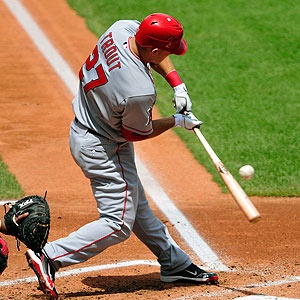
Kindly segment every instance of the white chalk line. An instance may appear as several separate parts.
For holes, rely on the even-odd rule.
[[[35,45],[41,53],[46,59],[52,67],[56,73],[65,84],[73,95],[75,93],[78,86],[78,79],[72,70],[66,62],[61,56],[35,21],[29,13],[24,7],[20,1],[16,0],[2,0],[7,6],[25,31],[29,36]]]
[[[191,224],[170,199],[158,183],[144,164],[142,164],[140,160],[136,157],[136,163],[138,167],[139,172],[143,182],[148,188],[148,192],[150,196],[159,208],[163,207],[163,211],[166,217],[169,219],[185,241],[193,250],[197,255],[210,269],[224,271],[230,271],[220,260],[216,254],[208,245],[193,227]]]
[[[59,278],[86,273],[111,269],[129,267],[140,265],[157,266],[159,266],[158,262],[150,260],[132,260],[130,261],[118,262],[118,263],[102,265],[87,267],[79,268],[55,273],[55,279]],[[33,277],[29,277],[11,280],[7,280],[2,282],[0,282],[0,287],[5,286],[10,286],[21,283],[35,282],[37,281],[37,277],[35,276]]]
[[[14,204],[15,204],[16,200],[1,200],[0,202],[0,206],[4,206],[4,205],[9,203]]]
[[[294,276],[292,277],[288,277],[285,279],[254,284],[250,284],[238,287],[227,287],[222,289],[221,291],[207,293],[209,292],[200,293],[189,295],[174,299],[177,300],[199,299],[215,297],[223,296],[237,292],[248,292],[254,288],[265,288],[274,286],[278,286],[290,283],[300,282],[300,276]],[[98,272],[104,270],[129,267],[143,265],[159,267],[158,262],[153,260],[132,260],[130,261],[125,261],[112,264],[109,264],[94,266],[80,268],[64,271],[58,272],[55,274],[56,278],[61,278],[69,276],[83,274],[83,273]],[[0,283],[0,287],[11,286],[24,283],[37,282],[37,277],[36,276],[32,277],[28,277],[11,280],[7,280]],[[300,300],[300,299],[296,298],[285,298],[273,296],[269,296],[258,294],[236,299],[258,300],[260,299],[267,300]]]
[[[300,282],[300,276],[292,276],[282,280],[263,282],[264,283],[248,284],[243,286],[237,287],[227,287],[218,292],[214,292],[206,293],[208,292],[192,294],[182,297],[174,299],[175,300],[179,300],[198,299],[215,297],[222,296],[234,293],[235,292],[249,292],[251,289],[256,288],[265,288],[274,286],[278,286],[291,283]],[[256,300],[261,299],[265,300],[269,299],[276,300],[282,299],[289,300],[287,299],[296,300],[300,300],[300,299],[296,298],[285,298],[273,296],[266,295],[262,295],[260,292],[260,294],[248,296],[240,298],[240,297],[233,299],[241,299]]]
[[[281,297],[265,295],[257,294],[259,295],[252,295],[243,297],[239,297],[233,299],[235,300],[299,300],[299,298],[291,298]]]
[[[250,295],[252,296],[239,297],[234,299],[234,300],[238,299],[239,300],[299,300],[299,298],[289,298],[273,296],[257,295]]]
[[[146,167],[141,160],[138,160],[138,168],[141,180],[144,184],[146,191],[156,203],[161,210],[166,216],[175,226],[179,233],[190,247],[197,255],[201,261],[205,263],[207,268],[216,270],[217,271],[229,271],[229,268],[223,264],[216,254],[196,231],[174,204],[164,191],[160,184],[157,182]],[[77,77],[73,72],[65,60],[61,56],[28,12],[18,0],[3,0],[4,2],[30,37],[36,46],[44,56],[73,95],[75,94],[78,86],[78,81]]]

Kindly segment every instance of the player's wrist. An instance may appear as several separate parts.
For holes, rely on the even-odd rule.
[[[183,83],[179,75],[176,70],[173,70],[169,72],[165,77],[166,81],[169,83],[172,88],[174,88],[179,85]]]
[[[182,95],[183,93],[187,94],[187,89],[184,83],[181,83],[181,84],[173,88],[174,89],[175,97],[180,94]]]
[[[173,114],[174,122],[174,127],[180,126],[181,127],[183,120],[183,116],[184,115],[180,114],[176,113],[178,114]]]

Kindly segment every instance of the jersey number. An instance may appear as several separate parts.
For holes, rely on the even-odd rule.
[[[93,55],[88,57],[85,63],[82,67],[79,72],[79,77],[81,81],[82,81],[84,77],[83,70],[84,65],[85,67],[88,72],[92,70],[94,70],[97,74],[95,79],[92,79],[84,85],[84,90],[86,93],[92,89],[105,84],[109,81],[108,80],[103,69],[102,64],[96,67],[95,66],[99,58],[99,52],[98,54],[97,44],[95,48],[93,51]]]

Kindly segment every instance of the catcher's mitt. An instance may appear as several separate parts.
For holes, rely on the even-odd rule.
[[[5,240],[1,237],[0,238],[0,276],[6,268],[7,267],[8,255],[8,246]]]
[[[46,243],[48,238],[50,227],[50,210],[47,202],[44,198],[37,195],[28,196],[19,200],[13,205],[11,206],[9,211],[5,214],[4,219],[7,231],[7,234],[14,236],[23,243],[29,248],[36,252],[40,252]],[[16,217],[28,212],[29,214],[28,216],[17,223],[16,221]]]

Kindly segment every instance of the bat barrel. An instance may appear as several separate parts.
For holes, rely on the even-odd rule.
[[[260,220],[261,217],[258,211],[255,207],[242,188],[232,175],[226,168],[207,141],[201,132],[199,128],[194,128],[194,131],[205,149],[220,175],[228,189],[239,206],[246,216],[250,222],[254,223]]]

